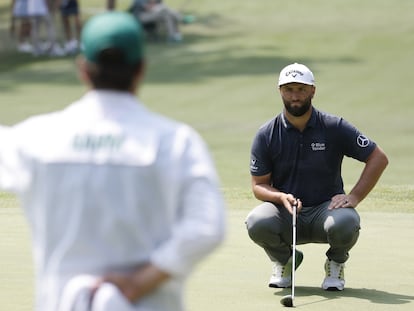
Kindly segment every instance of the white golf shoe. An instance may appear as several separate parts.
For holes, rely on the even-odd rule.
[[[76,39],[72,39],[72,40],[66,42],[64,46],[64,50],[66,54],[71,55],[73,55],[77,53],[79,49],[79,44],[77,40]]]
[[[344,270],[345,264],[343,263],[338,263],[332,260],[327,259],[325,263],[325,278],[322,284],[322,288],[325,290],[332,291],[341,291],[344,289],[345,283],[344,274]]]
[[[272,274],[269,281],[269,287],[276,288],[286,288],[291,286],[292,282],[292,257],[290,257],[287,263],[283,265],[276,261],[273,262]],[[295,252],[296,256],[295,261],[295,271],[303,261],[303,253],[297,250]]]
[[[18,44],[17,48],[18,52],[23,53],[32,53],[33,51],[33,46],[29,43],[26,42]]]
[[[66,53],[64,49],[62,49],[62,47],[58,44],[56,43],[52,45],[49,51],[49,56],[56,57],[61,57],[66,55]]]

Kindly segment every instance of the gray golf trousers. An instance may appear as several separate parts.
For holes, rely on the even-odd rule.
[[[358,239],[360,227],[360,218],[357,212],[354,208],[341,208],[328,211],[329,201],[317,206],[303,207],[298,216],[297,221],[297,245],[311,243],[328,243],[330,247],[326,253],[327,257],[332,260],[339,263],[343,263],[349,258],[349,250],[354,246]],[[248,215],[246,220],[246,224],[249,236],[254,242],[263,248],[272,261],[277,261],[282,264],[286,264],[292,253],[292,215],[282,206],[278,207],[272,203],[264,202],[251,211]]]

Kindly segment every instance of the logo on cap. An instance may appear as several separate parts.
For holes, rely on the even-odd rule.
[[[286,73],[285,75],[287,76],[292,75],[295,79],[298,74],[302,76],[304,75],[304,73],[298,70],[291,70],[287,72]]]

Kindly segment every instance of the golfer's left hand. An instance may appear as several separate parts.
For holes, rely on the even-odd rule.
[[[329,205],[328,209],[347,208],[355,208],[358,204],[359,203],[357,199],[353,196],[351,195],[339,194],[332,197],[330,205]]]

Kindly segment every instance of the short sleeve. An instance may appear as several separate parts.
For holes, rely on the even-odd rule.
[[[342,143],[343,153],[347,156],[363,162],[365,162],[376,146],[376,143],[369,138],[360,131],[354,126],[342,118],[339,123],[340,135],[340,140]]]
[[[262,176],[267,174],[272,171],[272,163],[271,158],[268,151],[269,149],[269,143],[267,142],[266,135],[265,127],[262,127],[258,132],[255,137],[253,141],[251,149],[250,162],[250,171],[251,175],[256,176]]]

